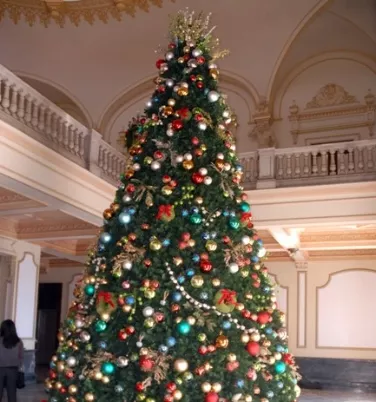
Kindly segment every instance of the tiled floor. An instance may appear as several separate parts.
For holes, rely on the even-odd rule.
[[[322,391],[304,391],[299,401],[300,402],[376,402],[376,394],[372,394],[350,393]],[[18,400],[20,402],[39,402],[46,397],[43,391],[43,387],[40,385],[35,386],[29,386],[25,389],[19,393]]]

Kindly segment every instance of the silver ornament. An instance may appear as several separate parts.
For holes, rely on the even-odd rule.
[[[209,185],[212,184],[212,178],[210,176],[206,176],[204,179],[204,183],[205,185]]]
[[[218,101],[219,97],[220,99],[220,94],[218,92],[214,91],[210,91],[208,94],[208,98],[209,102],[214,102]]]
[[[172,87],[173,87],[174,83],[175,82],[171,79],[166,79],[165,84],[167,85],[165,86]]]
[[[131,270],[132,268],[132,261],[128,260],[125,260],[124,262],[123,260],[122,267],[125,270]]]
[[[169,61],[173,59],[175,57],[173,52],[167,52],[165,56],[165,59]]]
[[[198,128],[203,131],[205,131],[207,129],[207,125],[206,123],[201,121],[201,122],[198,123]]]
[[[133,170],[138,171],[141,169],[141,165],[138,163],[134,163],[133,166]]]
[[[188,153],[187,153],[185,154],[184,155],[184,159],[187,160],[192,160],[193,156],[192,158],[192,154]]]
[[[197,61],[194,59],[190,59],[187,63],[188,67],[192,68],[196,68],[198,65]]]
[[[74,356],[70,356],[66,361],[68,366],[71,367],[72,367],[76,366],[77,362],[77,360]]]
[[[127,367],[129,363],[129,359],[127,357],[123,356],[119,356],[117,359],[117,366],[123,368],[123,367]]]
[[[197,48],[196,48],[192,51],[192,55],[195,57],[198,57],[202,55],[202,53],[203,53],[201,49]]]
[[[206,176],[208,172],[209,171],[205,168],[201,168],[200,167],[199,172],[202,176]]]
[[[166,130],[166,134],[168,137],[172,137],[174,134],[174,130],[170,128]]]
[[[229,264],[229,269],[230,273],[233,273],[234,274],[238,272],[239,271],[239,267],[237,263],[234,262]]]
[[[161,163],[158,161],[153,161],[151,164],[151,169],[155,171],[160,169],[161,167]]]
[[[86,331],[83,331],[80,333],[80,337],[81,341],[85,342],[89,342],[91,338],[90,334]]]
[[[148,306],[149,307],[145,307],[142,312],[144,317],[151,317],[154,313],[154,309],[152,307]]]

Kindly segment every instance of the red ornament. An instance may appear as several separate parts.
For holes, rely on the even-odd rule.
[[[174,400],[174,399],[173,395],[169,394],[168,394],[164,396],[164,400],[162,401],[167,402],[173,402]]]
[[[198,89],[203,89],[204,87],[204,83],[202,81],[198,81],[197,80],[196,85]]]
[[[194,145],[198,145],[199,143],[200,142],[198,137],[193,137],[191,140],[192,144]]]
[[[188,247],[188,246],[187,242],[184,241],[180,241],[178,245],[179,249],[182,250]]]
[[[204,175],[203,177],[200,173],[196,172],[192,174],[192,178],[191,178],[194,183],[197,184],[201,184],[204,180]]]
[[[135,185],[133,184],[128,184],[126,188],[126,191],[130,193],[133,193],[135,190]]]
[[[203,115],[201,113],[197,113],[196,115],[195,113],[195,120],[199,122],[203,120]]]
[[[152,263],[150,259],[146,259],[144,261],[144,265],[147,267],[149,267],[153,264]]]
[[[177,181],[175,180],[171,180],[170,185],[171,187],[175,188],[177,185]]]
[[[172,126],[173,130],[174,130],[178,131],[182,129],[184,125],[183,126],[183,121],[179,119],[177,119],[172,122]]]
[[[283,354],[283,358],[282,359],[285,363],[289,365],[293,365],[294,363],[294,358],[291,354],[287,353],[285,354]]]
[[[142,355],[139,361],[139,365],[141,369],[142,370],[146,372],[150,372],[154,367],[155,364],[154,361],[147,357],[143,356]]]
[[[121,329],[118,334],[118,338],[119,340],[124,341],[126,340],[128,336],[125,331],[124,329]]]
[[[233,361],[235,362],[228,362],[226,366],[226,369],[231,372],[236,370],[239,366],[239,362],[237,361]]]
[[[191,119],[192,115],[192,114],[189,108],[187,107],[185,107],[180,109],[175,113],[182,119],[187,121]]]
[[[205,62],[205,57],[203,56],[198,56],[196,59],[199,65],[200,64],[204,64]]]
[[[159,85],[157,89],[158,92],[163,93],[166,91],[166,87],[163,85]]]
[[[175,43],[170,43],[168,46],[169,49],[175,49],[176,47]]]
[[[205,395],[205,402],[217,402],[219,401],[219,397],[217,393],[213,392],[210,392]]]
[[[137,392],[142,392],[144,389],[144,384],[141,382],[137,382],[135,388]]]
[[[177,304],[173,304],[171,307],[171,311],[174,312],[174,313],[179,311],[180,310],[180,306]]]
[[[250,319],[251,318],[251,314],[250,311],[244,309],[242,312],[242,316],[247,319]]]
[[[159,151],[155,151],[154,154],[154,158],[157,159],[162,159],[164,155],[161,151],[157,150]]]
[[[231,241],[230,237],[228,236],[224,236],[222,240],[224,244],[229,244]]]
[[[166,384],[166,388],[168,391],[169,392],[174,392],[177,388],[176,384],[174,382],[170,382]]]
[[[203,260],[208,260],[209,258],[209,257],[208,253],[201,253],[200,255],[200,259]]]
[[[268,323],[270,318],[270,314],[267,312],[262,312],[258,313],[258,322],[262,325]]]
[[[187,241],[190,240],[191,236],[189,232],[184,232],[183,234],[182,232],[181,238],[183,241]]]
[[[191,75],[190,78],[191,81],[195,82],[197,79],[196,75]]]
[[[204,355],[208,353],[208,348],[205,346],[200,346],[198,350],[198,352],[200,355]]]
[[[208,348],[208,352],[211,353],[215,352],[217,348],[216,347],[215,345],[209,345]]]
[[[213,267],[211,262],[205,260],[200,262],[200,267],[201,271],[207,273],[211,271]]]
[[[255,342],[252,341],[247,344],[246,348],[248,352],[251,356],[258,356],[260,353],[260,345],[256,342]]]
[[[151,289],[154,290],[158,289],[160,287],[160,283],[156,280],[152,280],[150,284]]]
[[[158,61],[157,59],[156,66],[159,70],[160,69],[162,65],[166,63],[165,60],[161,59],[159,59]]]
[[[125,328],[127,334],[130,335],[131,335],[135,333],[135,327],[131,326],[127,327],[126,326],[126,330]]]
[[[159,323],[160,323],[164,321],[165,317],[165,315],[161,312],[157,312],[154,314],[154,318],[158,324]]]
[[[203,149],[202,151],[199,147],[198,149],[195,149],[194,154],[199,157],[203,155]]]
[[[258,288],[261,286],[261,283],[256,281],[257,282],[253,282],[252,286],[253,284],[253,287]]]
[[[167,175],[164,175],[162,179],[163,183],[167,184],[168,183],[171,181],[171,177]]]
[[[174,206],[169,204],[163,204],[165,205],[160,205],[158,209],[158,214],[157,212],[156,218],[157,220],[161,220],[166,222],[170,222],[175,217]]]
[[[68,391],[67,390],[65,387],[61,387],[60,389],[60,393],[63,394],[64,394]]]

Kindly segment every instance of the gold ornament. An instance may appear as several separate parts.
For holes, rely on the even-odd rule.
[[[167,185],[165,186],[163,186],[161,190],[162,192],[162,194],[167,195],[167,196],[172,194],[173,188]]]
[[[210,76],[214,79],[217,80],[219,75],[219,73],[218,69],[212,68],[214,69],[210,69],[209,72]]]
[[[95,400],[95,398],[94,394],[90,393],[86,393],[84,397],[86,402],[91,402]]]
[[[237,356],[233,353],[231,353],[227,356],[227,360],[230,362],[235,362],[237,360]]]
[[[113,211],[111,209],[108,209],[104,210],[103,214],[103,218],[106,220],[107,220],[111,219],[113,215]]]
[[[244,400],[245,398],[245,402],[252,402],[253,400],[252,396],[248,394],[246,394]]]
[[[103,376],[102,372],[98,371],[95,371],[94,374],[94,379],[99,381],[100,380],[104,377]]]
[[[174,401],[175,400],[181,400],[183,397],[183,393],[179,390],[175,390],[173,394]]]
[[[247,278],[249,275],[249,270],[247,269],[242,269],[240,272],[240,273],[243,278]]]
[[[154,290],[150,289],[146,289],[144,292],[144,296],[148,299],[153,299],[155,297],[156,293]]]
[[[110,209],[111,208],[113,212],[117,212],[120,208],[120,205],[117,203],[113,203],[110,205]]]
[[[196,243],[194,239],[189,239],[188,242],[188,246],[190,247],[194,247]]]
[[[201,388],[204,393],[207,393],[211,391],[212,387],[210,383],[209,382],[205,382],[201,384]]]
[[[132,306],[128,305],[124,305],[123,307],[122,305],[122,311],[126,313],[130,313],[132,309]]]
[[[191,285],[195,288],[199,288],[203,286],[204,282],[204,278],[200,275],[194,275],[191,279]]]
[[[161,249],[162,245],[162,243],[157,239],[153,239],[150,243],[150,249],[154,251],[157,251]]]
[[[201,205],[203,202],[204,201],[202,197],[196,197],[195,199],[195,203],[198,203],[196,204]]]
[[[110,378],[107,376],[103,376],[102,379],[102,383],[104,384],[108,384],[110,382]]]
[[[239,303],[236,305],[236,309],[239,311],[245,310],[244,309],[245,307],[243,303]]]
[[[153,318],[151,317],[150,317],[146,319],[145,318],[144,325],[147,328],[153,328],[155,325],[156,324]]]
[[[58,362],[57,365],[57,371],[62,372],[65,370],[65,364],[62,362]]]
[[[259,342],[260,340],[260,334],[256,332],[253,332],[251,335],[251,340],[255,342]]]
[[[229,345],[229,339],[225,336],[223,335],[219,335],[216,340],[216,347],[219,348],[227,348]]]
[[[209,251],[215,251],[217,248],[217,243],[213,240],[208,240],[205,245],[206,249]]]
[[[180,87],[177,92],[179,96],[187,96],[189,92],[188,88],[184,87]]]
[[[190,316],[187,318],[187,322],[192,326],[195,325],[196,321],[196,318],[192,316]]]
[[[110,320],[110,314],[108,313],[102,313],[101,316],[101,320],[107,322]]]
[[[223,159],[217,159],[215,162],[216,167],[220,170],[223,170],[224,166],[225,163],[224,163]]]
[[[193,161],[191,160],[184,160],[182,165],[184,169],[189,170],[193,169],[194,165]]]
[[[68,388],[68,392],[71,394],[76,394],[77,392],[77,386],[72,384],[72,386],[71,384]]]
[[[186,371],[187,371],[189,366],[187,361],[184,359],[176,359],[174,363],[174,367],[175,371],[180,372],[178,373],[182,373]]]
[[[246,344],[247,343],[249,342],[250,338],[250,337],[247,333],[243,333],[241,336],[241,342]]]
[[[215,287],[219,287],[221,284],[221,282],[219,278],[213,278],[212,281],[212,285]]]
[[[222,385],[219,383],[214,383],[212,386],[212,390],[217,393],[221,392],[222,388]]]
[[[62,388],[62,383],[60,382],[56,382],[55,385],[55,389],[60,390],[58,389]]]

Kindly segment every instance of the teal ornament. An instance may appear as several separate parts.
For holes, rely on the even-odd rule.
[[[275,372],[278,374],[283,374],[286,370],[286,364],[282,361],[277,361],[274,366]]]
[[[93,285],[89,284],[85,286],[85,294],[89,296],[92,296],[95,292],[95,287]]]
[[[249,212],[251,209],[250,204],[249,204],[246,202],[242,202],[240,205],[240,207],[241,211],[245,212]]]
[[[231,229],[237,230],[240,226],[240,221],[235,217],[231,217],[229,221],[229,225]]]
[[[191,325],[186,321],[182,321],[178,323],[177,328],[179,334],[184,335],[188,335],[191,330]]]
[[[114,373],[115,371],[115,365],[113,363],[109,362],[104,362],[101,367],[101,370],[103,374],[110,375]]]
[[[201,224],[202,220],[202,216],[201,215],[197,213],[193,213],[190,218],[190,222],[197,225],[200,224]]]
[[[105,322],[101,320],[100,320],[96,322],[95,326],[95,330],[98,332],[102,332],[106,330],[107,326],[106,322]]]

